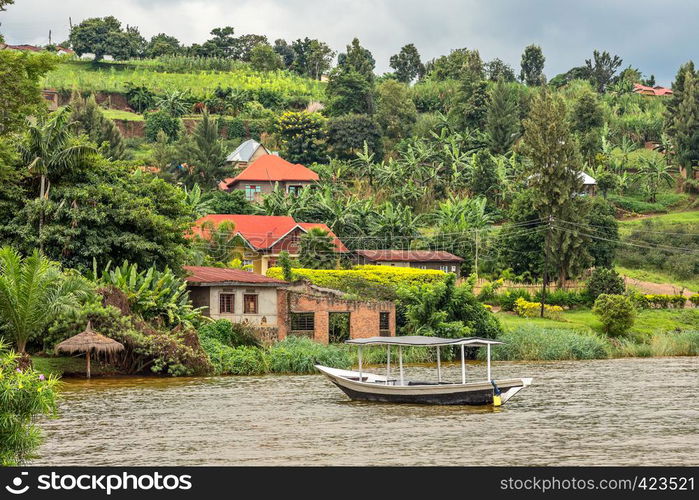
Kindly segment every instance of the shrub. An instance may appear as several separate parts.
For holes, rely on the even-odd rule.
[[[39,430],[35,426],[38,415],[52,415],[56,409],[56,387],[57,381],[53,376],[47,377],[30,368],[20,368],[20,358],[15,352],[9,351],[7,345],[0,341],[0,400],[2,404],[0,411],[0,465],[5,466],[15,466],[23,463],[30,458],[40,442]]]
[[[514,289],[503,292],[496,297],[498,303],[503,311],[513,311],[515,307],[515,303],[517,299],[521,298],[528,302],[532,300],[531,294],[525,289]]]
[[[397,296],[397,288],[406,285],[429,284],[443,282],[448,275],[441,271],[383,266],[366,266],[357,266],[351,270],[318,270],[299,268],[294,268],[293,272],[297,279],[306,279],[318,286],[336,289],[363,298],[385,300],[395,300]],[[272,267],[267,272],[267,276],[283,280],[283,270],[279,267]]]
[[[200,339],[209,338],[217,341],[230,347],[249,346],[260,346],[259,340],[255,334],[254,328],[242,323],[236,323],[226,320],[218,320],[204,325],[198,329]]]
[[[617,336],[623,335],[633,325],[636,314],[636,310],[629,296],[609,294],[600,294],[594,302],[593,312],[600,317],[604,330],[608,335]]]
[[[161,129],[166,134],[171,141],[176,141],[179,137],[182,129],[181,120],[164,111],[157,111],[155,112],[150,112],[145,115],[145,127],[144,132],[145,136],[149,142],[156,142],[158,133]]]
[[[654,294],[641,294],[637,293],[630,296],[635,306],[639,308],[646,309],[652,308],[657,309],[661,309],[674,308],[679,309],[684,308],[687,299],[684,295]],[[690,296],[690,301],[692,300]]]
[[[610,347],[607,341],[599,336],[591,333],[585,333],[570,329],[557,329],[541,328],[534,326],[522,326],[512,331],[506,332],[499,339],[505,344],[492,347],[492,359],[497,360],[562,360],[585,359],[599,359],[609,357]],[[479,359],[485,358],[485,353],[482,348],[478,354]]]
[[[514,310],[519,316],[523,317],[532,318],[540,316],[541,308],[541,302],[529,302],[520,297],[515,301]],[[558,321],[562,321],[562,316],[563,308],[559,306],[544,304],[544,317]]]
[[[577,307],[584,305],[588,302],[588,297],[587,293],[583,292],[570,291],[562,289],[555,289],[557,290],[547,291],[545,303],[547,304],[570,308]],[[534,300],[540,302],[542,294],[539,290],[534,296]]]
[[[695,307],[699,307],[699,294],[695,294],[689,297],[689,299],[690,303]]]
[[[215,375],[256,375],[268,373],[269,369],[266,351],[260,348],[247,345],[241,345],[237,347],[232,347],[218,340],[213,336],[202,336],[201,341],[202,347],[207,354],[213,367]]]
[[[592,301],[596,300],[599,295],[604,294],[614,294],[616,295],[623,294],[625,290],[625,285],[624,280],[614,269],[600,268],[596,268],[593,272],[587,283],[587,293]]]
[[[276,373],[315,373],[315,364],[338,368],[349,368],[351,364],[351,359],[347,350],[335,345],[323,345],[304,337],[291,336],[271,346],[268,353],[270,371]]]

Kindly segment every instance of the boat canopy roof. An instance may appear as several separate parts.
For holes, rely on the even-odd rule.
[[[503,344],[503,342],[497,341],[491,339],[476,337],[467,337],[454,339],[426,336],[405,336],[391,337],[375,336],[366,338],[358,338],[344,341],[349,344],[366,345],[387,345],[410,346],[420,346],[431,347],[455,345],[462,345],[480,347],[490,345]]]

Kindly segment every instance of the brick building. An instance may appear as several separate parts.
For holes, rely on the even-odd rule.
[[[351,338],[362,338],[376,336],[395,336],[395,305],[388,301],[368,301],[346,300],[342,292],[318,287],[305,282],[290,283],[239,270],[196,266],[185,266],[187,286],[194,307],[204,307],[204,314],[214,319],[224,319],[234,322],[248,323],[256,328],[261,339],[268,342],[282,340],[288,336],[306,336],[321,343],[338,342]]]

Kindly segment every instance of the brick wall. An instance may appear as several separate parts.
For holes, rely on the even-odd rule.
[[[392,302],[380,301],[360,301],[346,300],[328,296],[303,293],[278,289],[278,336],[281,341],[290,333],[290,313],[314,312],[314,324],[313,339],[324,344],[328,344],[329,328],[329,312],[341,312],[350,313],[350,338],[365,338],[379,335],[379,320],[380,312],[389,312],[389,330],[391,336],[395,336],[395,306]]]

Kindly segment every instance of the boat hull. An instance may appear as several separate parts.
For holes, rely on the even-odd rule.
[[[360,381],[359,373],[345,370],[340,370],[317,365],[316,367],[352,400],[391,403],[446,405],[493,405],[494,388],[491,383],[486,381],[463,384],[438,384],[407,382],[404,386],[391,379],[387,382],[385,377],[364,373]],[[501,392],[501,400],[503,404],[518,392],[532,382],[530,378],[497,380],[496,383]]]

